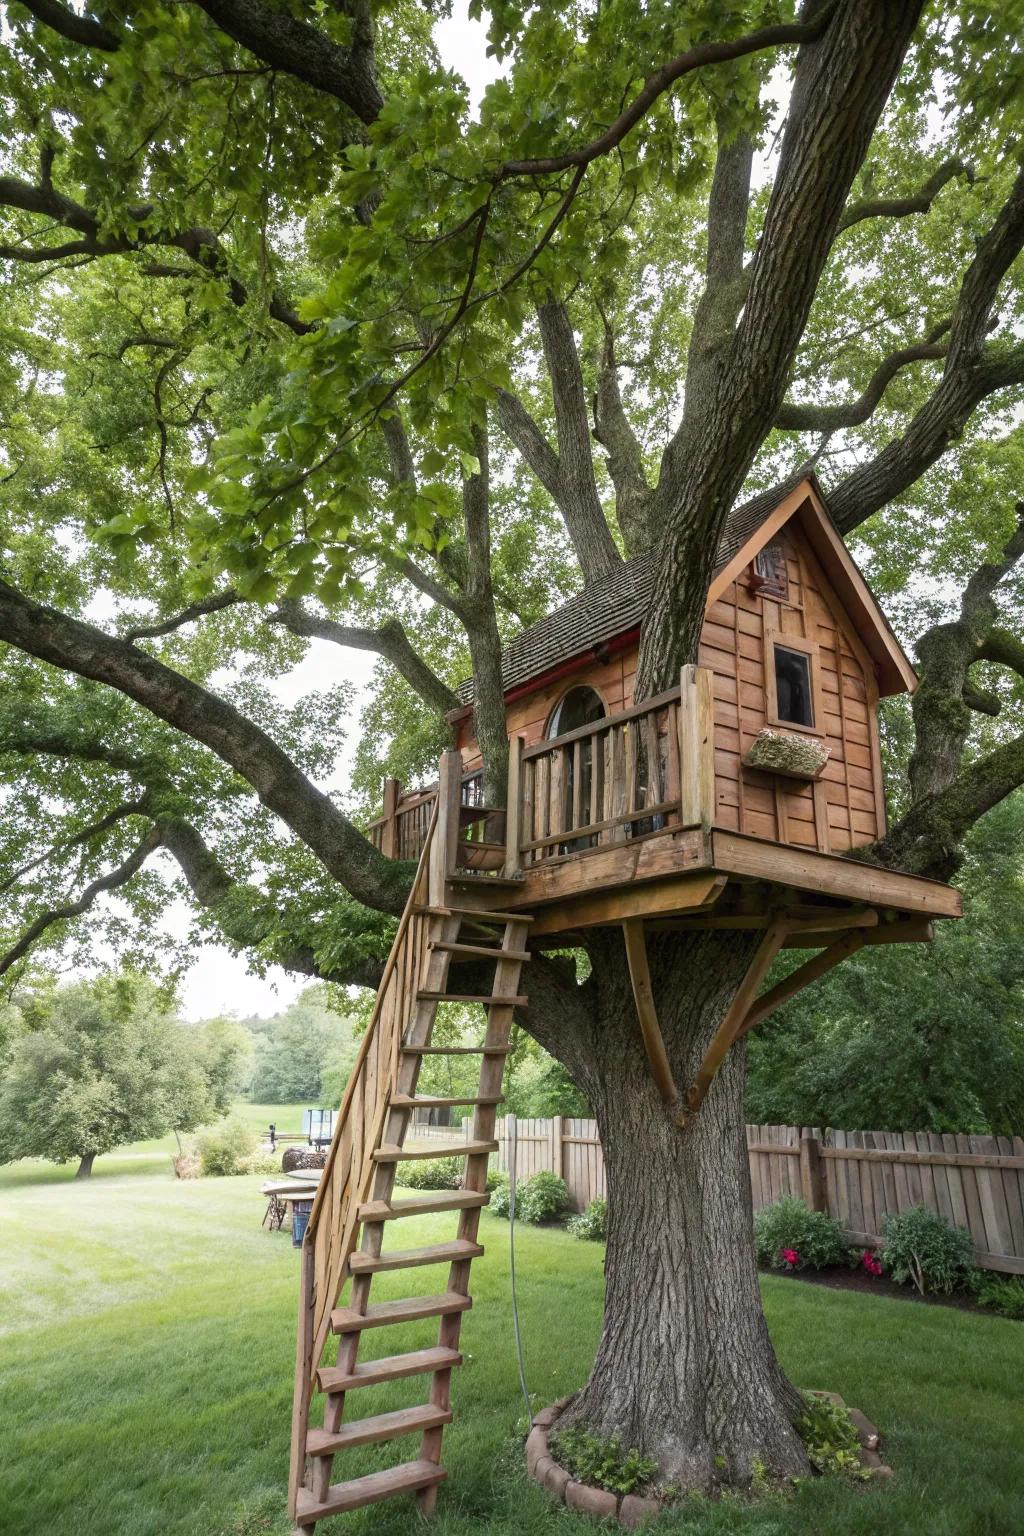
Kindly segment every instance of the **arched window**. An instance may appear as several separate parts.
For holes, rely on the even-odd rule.
[[[592,687],[580,685],[569,689],[556,706],[549,720],[546,735],[549,740],[604,718],[607,712],[600,696]]]
[[[565,752],[564,797],[562,827],[568,831],[600,819],[600,812],[590,804],[595,787],[594,772],[593,739],[586,736]],[[601,696],[591,686],[579,685],[569,689],[556,706],[549,719],[546,735],[548,739],[562,736],[603,719],[607,713]],[[564,853],[593,846],[595,838],[581,837],[559,846],[558,852]],[[581,786],[577,795],[575,779],[578,764]]]

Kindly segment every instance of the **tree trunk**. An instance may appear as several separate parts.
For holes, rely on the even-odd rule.
[[[592,954],[593,975],[582,991],[589,1005],[584,1029],[541,1025],[545,1045],[561,1057],[586,1092],[598,1120],[609,1188],[604,1327],[592,1374],[564,1417],[657,1458],[660,1479],[687,1488],[747,1485],[759,1470],[778,1478],[808,1473],[808,1462],[793,1423],[802,1401],[779,1367],[764,1321],[752,1242],[752,1210],[743,1103],[745,1071],[742,1045],[730,1053],[699,1112],[683,1130],[657,1094],[642,1045],[622,945],[606,943]],[[676,1085],[684,1092],[752,957],[756,936],[709,934],[648,936],[652,984]]]
[[[76,1181],[91,1178],[93,1166],[97,1154],[94,1152],[88,1152],[83,1155],[75,1176]]]

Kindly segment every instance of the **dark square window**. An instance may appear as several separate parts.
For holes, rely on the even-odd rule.
[[[814,727],[811,675],[811,660],[808,654],[777,644],[774,649],[777,708],[778,720],[808,727]]]

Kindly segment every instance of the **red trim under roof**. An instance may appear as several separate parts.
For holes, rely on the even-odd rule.
[[[570,675],[597,661],[626,649],[629,645],[639,640],[641,629],[637,626],[620,634],[598,647],[593,647],[564,663],[530,679],[507,692],[504,696],[506,704],[533,693],[548,683]]]

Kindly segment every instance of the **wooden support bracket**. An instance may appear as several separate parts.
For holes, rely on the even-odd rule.
[[[650,976],[642,918],[628,918],[622,924],[627,958],[636,1008],[645,1049],[649,1060],[653,1079],[663,1101],[669,1108],[679,1104],[680,1095],[675,1083],[657,1016]]]
[[[786,937],[787,925],[784,919],[776,919],[769,926],[759,944],[747,972],[707,1050],[693,1082],[686,1095],[686,1111],[689,1116],[697,1113],[718,1070],[731,1047],[739,1035],[756,993]]]
[[[860,950],[867,940],[863,931],[854,931],[844,936],[806,962],[755,1001],[750,1007],[738,1030],[737,1038],[741,1037],[808,985],[819,979],[844,959]]]

